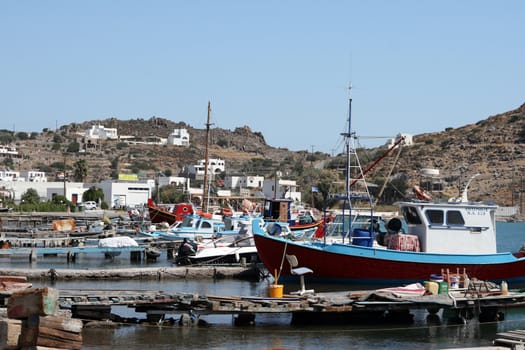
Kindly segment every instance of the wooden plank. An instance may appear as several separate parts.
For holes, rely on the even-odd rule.
[[[20,335],[19,340],[19,347],[28,347],[35,346],[37,342],[38,335],[38,331],[39,315],[34,315],[22,320],[22,326]]]
[[[54,339],[43,337],[38,337],[36,346],[42,346],[49,347],[57,349],[61,349],[80,350],[82,346],[82,342],[76,342],[66,341],[59,339]]]
[[[9,350],[18,348],[18,339],[21,332],[21,321],[12,319],[0,319],[0,349],[4,349]]]
[[[83,324],[82,320],[68,317],[60,316],[46,316],[40,318],[40,326],[65,331],[77,333],[81,333],[83,328]]]
[[[11,282],[26,283],[27,281],[27,277],[25,276],[0,276],[0,282]]]
[[[65,331],[51,328],[47,327],[39,326],[38,330],[39,332],[39,339],[42,338],[54,339],[66,342],[82,342],[82,335],[79,333]]]
[[[59,293],[57,289],[45,287],[44,288],[28,289],[14,292],[8,299],[7,310],[8,318],[20,319],[24,319],[34,315],[54,315],[58,309],[58,301]]]

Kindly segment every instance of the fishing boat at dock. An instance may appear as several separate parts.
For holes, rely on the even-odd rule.
[[[166,222],[170,225],[172,225],[183,220],[186,216],[192,214],[196,214],[193,205],[190,203],[180,203],[170,206],[163,206],[155,204],[151,198],[148,201],[147,206],[149,214],[149,218],[152,223],[159,223]]]
[[[298,242],[259,231],[253,234],[260,258],[269,271],[279,270],[282,257],[286,255],[295,255],[302,266],[310,268],[314,272],[308,276],[309,280],[324,282],[396,284],[427,280],[434,274],[445,268],[453,271],[466,269],[468,275],[482,280],[499,281],[525,281],[525,252],[496,253],[495,205],[466,202],[443,203],[435,202],[409,201],[398,203],[408,226],[408,233],[396,232],[400,225],[399,219],[391,219],[387,225],[390,232],[383,237],[379,236],[354,237],[347,243]],[[281,270],[281,279],[291,276],[287,268]],[[385,245],[379,247],[368,243],[379,240]]]
[[[496,239],[496,204],[475,202],[468,201],[468,188],[475,175],[467,183],[460,198],[442,202],[434,201],[428,196],[423,196],[421,191],[416,191],[417,199],[409,199],[396,203],[403,218],[392,218],[386,224],[387,232],[378,232],[374,224],[362,229],[348,223],[342,233],[344,240],[317,240],[313,241],[295,240],[259,230],[254,232],[254,238],[260,259],[269,271],[279,271],[281,280],[297,279],[289,268],[282,264],[287,255],[295,255],[300,266],[313,270],[304,277],[311,281],[330,283],[400,284],[424,281],[443,270],[466,271],[469,277],[489,281],[525,282],[525,251],[509,252],[497,252]],[[350,141],[354,135],[351,129],[351,112],[349,112],[347,132],[342,134],[346,138],[347,158],[346,193],[343,197],[352,218],[352,210],[360,212],[353,204],[357,198],[370,202],[370,217],[373,218],[373,206],[359,161],[351,158],[358,155]],[[351,169],[358,173],[353,176]],[[403,220],[406,226],[403,230]]]
[[[316,219],[313,215],[310,210],[305,210],[294,212],[292,210],[292,200],[288,198],[266,198],[264,200],[262,212],[263,217],[266,222],[280,221],[289,223],[290,229],[293,231],[299,230],[316,229],[324,221],[321,219]]]

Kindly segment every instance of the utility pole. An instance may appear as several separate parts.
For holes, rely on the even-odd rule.
[[[208,152],[209,142],[210,124],[211,108],[211,104],[209,100],[208,105],[208,110],[206,128],[206,136],[205,159],[205,163],[204,176],[203,187],[202,210],[202,211],[206,213],[207,211],[208,189],[208,162],[209,164],[208,157],[209,157]]]
[[[67,199],[66,188],[66,161],[67,153],[64,152],[63,172],[63,194],[65,198],[66,199]]]

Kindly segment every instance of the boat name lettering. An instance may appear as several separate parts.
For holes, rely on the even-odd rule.
[[[481,215],[479,216],[485,215],[487,214],[487,210],[482,208],[466,208],[466,211],[468,215]]]

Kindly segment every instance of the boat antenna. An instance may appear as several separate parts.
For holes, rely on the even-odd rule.
[[[474,175],[468,180],[468,181],[462,193],[461,198],[461,202],[468,202],[468,188],[470,184],[473,180],[475,178],[480,175],[482,174],[478,173]]]
[[[208,104],[208,108],[206,128],[206,134],[205,157],[205,167],[204,171],[203,190],[202,206],[202,210],[205,214],[207,211],[208,189],[208,169],[209,157],[208,153],[209,143],[210,123],[211,109],[211,104],[209,100]]]

